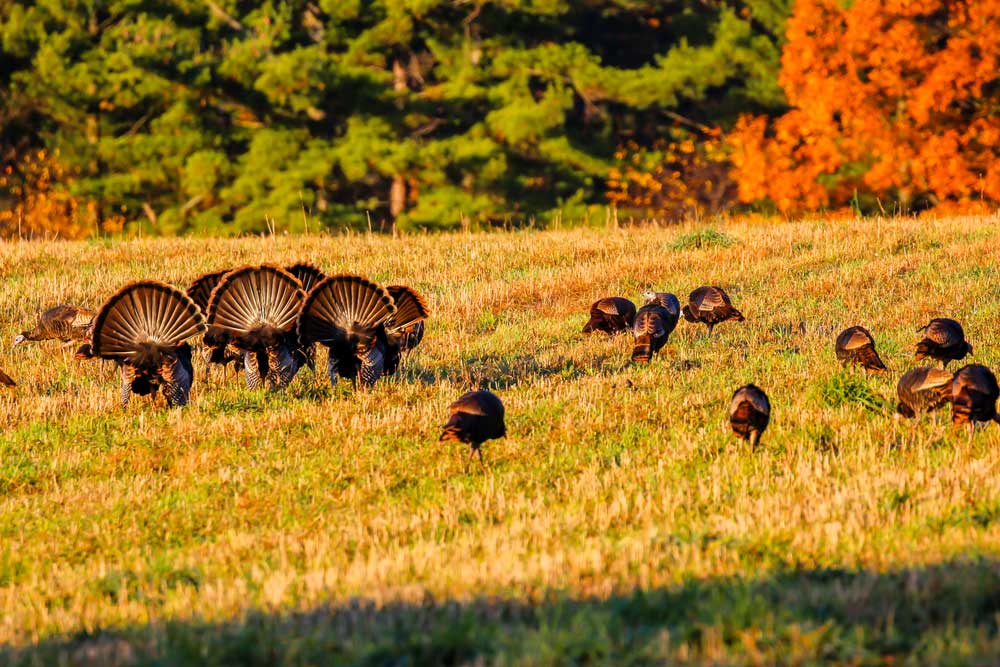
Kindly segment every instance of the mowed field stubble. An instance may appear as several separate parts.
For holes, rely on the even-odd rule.
[[[973,437],[950,426],[950,410],[909,422],[893,419],[896,380],[912,366],[916,329],[938,315],[960,320],[976,353],[965,361],[1000,367],[1000,219],[968,217],[681,227],[388,237],[344,236],[2,244],[0,248],[0,334],[9,342],[45,307],[65,302],[94,307],[129,281],[154,277],[184,288],[202,272],[241,264],[313,262],[329,273],[350,272],[417,288],[432,309],[425,338],[399,374],[359,393],[344,381],[332,389],[324,371],[302,370],[284,393],[252,392],[234,375],[206,377],[200,357],[189,407],[171,410],[138,396],[122,411],[114,365],[79,361],[57,342],[1,348],[0,365],[20,384],[0,394],[0,660],[21,664],[775,664],[993,664],[1000,656],[1000,426],[991,425]],[[702,283],[724,286],[747,321],[718,325],[713,336],[682,320],[662,353],[645,366],[630,363],[631,337],[581,336],[591,302],[603,296],[639,297],[649,287],[686,296]],[[437,442],[451,400],[477,387],[495,391],[506,404],[508,438],[485,443],[483,467],[462,446]],[[773,406],[772,422],[756,452],[730,432],[726,413],[733,390],[749,381],[767,390]],[[832,348],[838,331],[857,323],[871,330],[890,373],[880,377],[841,368]]]

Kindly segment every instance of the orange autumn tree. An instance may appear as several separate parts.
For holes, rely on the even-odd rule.
[[[789,21],[779,80],[792,110],[770,123],[765,117],[741,117],[729,140],[740,197],[745,202],[770,200],[784,212],[843,206],[860,196],[903,211],[935,206],[951,210],[970,210],[1000,201],[1000,16],[1000,0],[798,0]]]
[[[51,153],[43,149],[28,150],[15,164],[4,165],[0,171],[0,239],[16,238],[55,237],[70,239],[84,238],[88,233],[90,226],[86,221],[95,217],[91,206],[81,206],[78,201],[64,186],[72,180],[58,158],[58,153]]]

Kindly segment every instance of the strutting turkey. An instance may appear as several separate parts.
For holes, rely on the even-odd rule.
[[[911,419],[919,414],[930,412],[951,401],[952,391],[953,375],[945,370],[932,367],[925,366],[912,369],[903,375],[900,379],[897,386],[897,394],[899,401],[896,410],[898,414]]]
[[[207,325],[220,336],[212,339],[208,343],[221,343],[223,339],[242,353],[247,385],[254,390],[266,384],[271,389],[283,388],[289,384],[301,366],[311,362],[296,339],[295,327],[305,296],[300,281],[282,267],[266,265],[240,267],[225,274],[212,293],[208,306]]]
[[[396,312],[385,322],[387,346],[385,373],[395,374],[402,356],[416,347],[424,336],[425,322],[429,314],[425,301],[416,291],[409,287],[400,285],[391,285],[386,288],[396,307]]]
[[[611,335],[627,331],[633,326],[636,313],[636,306],[631,300],[621,297],[606,297],[594,302],[590,308],[590,320],[583,326],[582,333],[587,334],[600,331]]]
[[[886,367],[880,358],[875,348],[875,340],[868,330],[860,326],[854,326],[844,330],[838,335],[835,345],[836,355],[843,365],[852,364],[859,365],[867,371],[872,372],[886,372]]]
[[[343,274],[326,277],[315,286],[306,299],[298,324],[299,341],[304,345],[319,343],[328,348],[328,372],[331,383],[335,385],[339,377],[350,379],[362,387],[369,387],[378,380],[386,369],[386,357],[392,354],[386,328],[397,311],[394,301],[387,289],[363,277]]]
[[[935,359],[941,362],[942,368],[946,368],[948,363],[953,360],[960,360],[973,352],[972,345],[967,342],[962,326],[955,320],[947,318],[934,318],[926,325],[916,331],[924,333],[924,338],[917,343],[915,356],[918,361],[927,358]]]
[[[449,419],[439,439],[442,442],[459,442],[471,445],[470,458],[477,454],[482,464],[483,458],[481,446],[485,441],[506,436],[503,404],[499,397],[489,391],[481,390],[466,393],[449,406]]]
[[[989,368],[975,363],[964,367],[955,373],[951,386],[952,422],[957,425],[968,424],[971,432],[976,425],[995,421],[1000,422],[996,406],[1000,393],[996,377]]]
[[[39,317],[33,329],[29,331],[23,331],[14,338],[14,346],[30,341],[40,341],[57,339],[65,343],[74,341],[87,340],[90,336],[95,312],[82,307],[68,304],[63,304],[45,310]]]
[[[122,382],[121,391],[122,407],[127,406],[131,394],[149,395],[161,390],[169,406],[186,406],[193,378],[190,347],[186,341],[205,330],[204,318],[197,306],[185,293],[169,285],[155,281],[139,281],[125,286],[103,305],[95,317],[92,338],[93,356],[114,361],[120,368]]]
[[[744,440],[749,440],[751,447],[755,447],[759,444],[760,438],[769,424],[771,409],[769,399],[763,390],[752,384],[747,384],[734,392],[729,409],[730,424],[734,433]]]
[[[700,322],[706,324],[710,337],[715,326],[724,321],[733,320],[741,322],[745,319],[742,313],[733,307],[730,298],[722,288],[715,286],[703,286],[694,290],[689,296],[689,303],[682,308],[684,318],[689,322],[694,323]]]
[[[241,351],[230,343],[227,333],[218,327],[209,327],[205,334],[203,353],[207,373],[215,365],[220,365],[225,373],[227,368],[231,365],[236,369],[243,360],[243,355]],[[186,291],[202,312],[207,317],[210,297],[215,288],[230,269],[224,269],[201,275],[193,281]]]
[[[638,362],[648,362],[667,342],[670,335],[676,327],[680,317],[680,303],[674,295],[667,293],[657,293],[649,292],[644,295],[646,302],[636,313],[633,325],[634,345],[632,355],[632,360]]]

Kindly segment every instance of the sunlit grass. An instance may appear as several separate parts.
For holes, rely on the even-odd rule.
[[[121,412],[113,366],[78,363],[56,343],[2,349],[0,364],[20,385],[0,396],[0,645],[33,648],[19,657],[46,665],[60,655],[84,665],[111,661],[240,662],[241,651],[288,661],[390,664],[403,658],[440,663],[674,662],[700,664],[816,663],[879,664],[884,656],[918,656],[927,661],[997,654],[1000,428],[990,427],[971,440],[951,429],[947,413],[910,423],[893,419],[896,378],[911,367],[916,328],[937,315],[960,319],[981,363],[996,367],[1000,358],[1000,230],[997,218],[958,218],[676,228],[403,237],[314,237],[0,245],[0,335],[9,342],[41,308],[65,301],[93,307],[129,280],[155,277],[182,286],[203,271],[242,263],[312,261],[323,268],[412,285],[427,296],[432,313],[425,340],[400,375],[362,394],[303,371],[284,394],[249,393],[237,379],[198,375],[189,408],[173,411],[138,400]],[[685,295],[701,283],[723,285],[748,321],[720,325],[712,338],[683,321],[662,354],[646,367],[630,364],[628,338],[581,337],[589,303],[604,295],[638,296],[648,286]],[[486,468],[467,464],[468,451],[436,441],[451,400],[479,386],[497,391],[507,405],[508,438],[485,444]],[[733,389],[751,381],[768,391],[774,409],[772,423],[756,453],[731,435],[724,414]],[[832,350],[836,333],[855,323],[871,329],[890,372],[882,378],[840,368]]]

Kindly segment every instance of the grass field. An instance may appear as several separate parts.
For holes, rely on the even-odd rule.
[[[911,423],[893,419],[896,379],[911,366],[917,327],[939,314],[963,321],[978,363],[1000,365],[1000,219],[989,218],[719,225],[713,228],[621,229],[390,238],[361,236],[0,245],[0,335],[8,342],[43,307],[69,301],[94,306],[129,280],[152,277],[183,286],[202,271],[243,263],[313,261],[323,268],[413,285],[427,296],[433,314],[423,343],[400,376],[361,394],[304,370],[284,394],[252,393],[232,378],[197,379],[188,408],[173,411],[137,399],[124,413],[117,404],[117,376],[110,365],[80,364],[55,343],[1,349],[0,365],[21,384],[0,394],[0,663],[88,665],[270,664],[793,665],[997,664],[1000,657],[1000,429],[993,425],[969,440],[943,414]],[[700,283],[724,285],[748,321],[719,325],[713,338],[683,320],[662,355],[643,368],[629,363],[630,340],[580,336],[590,302],[603,295],[637,296],[649,285],[685,296]],[[508,439],[486,443],[486,467],[466,464],[468,450],[436,442],[451,399],[478,386],[497,391],[507,406]],[[750,380],[768,390],[774,409],[771,426],[755,453],[731,435],[725,415],[732,390]],[[841,370],[832,353],[836,332],[855,323],[870,327],[892,372],[882,378]]]

